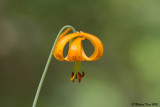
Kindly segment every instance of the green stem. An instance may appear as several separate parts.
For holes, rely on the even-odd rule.
[[[56,38],[52,48],[48,59],[44,70],[40,81],[39,84],[36,94],[34,100],[32,107],[36,107],[36,106],[39,96],[43,83],[48,69],[50,63],[53,55],[53,52],[55,48],[57,41],[62,32],[67,28],[71,28],[74,33],[77,31],[72,27],[73,26],[67,25],[63,27],[59,32]]]

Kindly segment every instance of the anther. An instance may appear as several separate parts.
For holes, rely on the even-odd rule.
[[[78,72],[78,82],[80,83],[82,78],[81,74]]]
[[[74,75],[74,72],[72,72],[71,77],[75,76]]]
[[[77,73],[75,77],[77,80]]]
[[[80,76],[84,77],[84,71],[82,71],[82,75]]]
[[[71,77],[70,81],[71,80],[73,83],[74,81],[74,77],[73,79],[74,73],[75,72],[72,72]]]

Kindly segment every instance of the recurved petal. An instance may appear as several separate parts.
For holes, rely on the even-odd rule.
[[[99,59],[99,57],[100,59],[103,54],[103,45],[99,38],[98,38],[95,36],[87,33],[81,32],[80,31],[80,35],[88,39],[89,40],[90,40],[94,47],[95,48],[93,54],[89,57],[87,57],[83,49],[82,50],[82,55],[85,60],[90,61],[94,61]]]
[[[71,44],[69,47],[69,49],[67,57],[64,59],[67,61],[73,62],[78,61],[83,61],[84,59],[82,56],[82,40],[86,39],[84,38],[86,37],[77,37]]]
[[[71,30],[71,28],[68,28],[60,35],[58,40],[59,40]]]
[[[72,33],[67,35],[60,38],[57,43],[54,51],[53,54],[54,55],[56,59],[61,61],[65,60],[63,56],[63,52],[64,48],[68,41],[74,38],[75,37],[79,36],[80,35],[79,32],[75,32],[77,33]]]

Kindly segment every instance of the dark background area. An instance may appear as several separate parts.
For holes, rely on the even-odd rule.
[[[103,0],[26,0],[1,0],[0,3],[0,107],[31,107],[36,91],[40,79],[52,45],[60,29],[65,25],[72,25],[78,31],[82,31],[93,34],[100,38],[104,46],[104,52],[103,56],[100,60],[93,62],[83,62],[82,65],[86,75],[85,76],[80,84],[70,82],[70,76],[74,66],[74,63],[57,61],[54,57],[51,63],[38,101],[37,107],[116,107],[130,107],[132,103],[160,103],[160,96],[159,92],[160,88],[160,0]],[[84,44],[85,51],[89,54],[91,54],[93,50],[93,45],[85,39]]]

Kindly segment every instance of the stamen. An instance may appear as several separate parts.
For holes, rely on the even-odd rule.
[[[81,62],[80,63],[80,70],[83,74],[84,71],[82,67]]]
[[[74,82],[74,79],[77,78],[77,74],[79,62],[75,62],[75,71],[74,69],[75,72],[73,76],[72,76],[70,80],[73,82]]]
[[[72,72],[71,79],[70,79],[73,83],[76,78],[77,80],[77,72],[78,74],[78,82],[80,83],[83,76],[84,78],[84,71],[81,65],[81,62],[75,62],[74,71]]]

